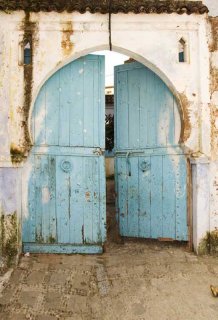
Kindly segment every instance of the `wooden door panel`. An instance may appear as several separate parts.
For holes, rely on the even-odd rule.
[[[118,156],[116,160],[117,188],[118,197],[117,202],[119,214],[119,220],[120,232],[121,236],[150,238],[156,239],[159,238],[169,238],[177,240],[187,240],[187,222],[186,214],[187,210],[186,199],[187,195],[186,186],[186,160],[184,155],[161,155],[155,156],[153,155],[148,157],[140,156],[130,156],[129,161],[131,168],[130,176],[126,157]]]
[[[181,125],[177,103],[174,96],[159,77],[141,64],[136,62],[115,67],[115,130],[116,178],[118,216],[121,236],[151,238],[168,238],[176,240],[187,240],[187,184],[186,180],[187,174],[187,164],[185,155],[179,144]]]
[[[105,178],[104,159],[101,150],[104,146],[104,56],[89,55],[73,62],[56,72],[43,86],[36,101],[34,109],[32,123],[34,146],[26,166],[29,170],[27,179],[27,195],[23,205],[23,245],[24,251],[37,252],[93,253],[102,252],[102,246],[106,238],[105,229],[106,214],[105,205]]]

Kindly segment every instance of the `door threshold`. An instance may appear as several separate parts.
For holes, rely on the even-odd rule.
[[[23,253],[28,253],[26,252],[33,253],[46,253],[67,254],[102,254],[103,252],[103,246],[101,245],[81,245],[61,244],[43,244],[27,243],[23,243]]]

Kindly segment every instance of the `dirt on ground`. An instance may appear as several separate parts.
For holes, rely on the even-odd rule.
[[[125,240],[119,237],[115,216],[114,201],[114,182],[110,181],[107,185],[107,211],[108,241],[103,255],[41,255],[32,254],[22,257],[18,266],[14,271],[0,298],[0,320],[22,320],[26,319],[37,320],[50,320],[54,319],[77,320],[218,320],[218,298],[213,297],[210,290],[210,284],[218,286],[218,258],[207,256],[201,257],[189,252],[186,245],[144,240]]]
[[[127,241],[123,244],[108,244],[107,251],[102,255],[87,256],[77,255],[30,255],[30,257],[22,257],[18,266],[15,270],[0,299],[0,320],[21,319],[48,320],[52,319],[99,320],[137,320],[213,320],[218,319],[218,298],[213,297],[209,289],[210,284],[218,284],[218,258],[206,256],[198,257],[188,252],[184,246],[168,245],[153,241]]]

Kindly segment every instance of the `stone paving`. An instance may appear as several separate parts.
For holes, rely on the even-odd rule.
[[[137,319],[142,320],[209,320],[218,319],[218,300],[212,296],[209,288],[210,284],[218,285],[218,258],[210,257],[197,257],[193,254],[188,252],[184,247],[148,241],[128,241],[123,244],[111,244],[107,246],[106,251],[103,255],[86,256],[78,255],[30,255],[30,257],[22,257],[18,266],[15,270],[0,299],[0,320],[11,319],[15,320],[19,319],[48,320],[56,319],[93,320],[133,320]]]

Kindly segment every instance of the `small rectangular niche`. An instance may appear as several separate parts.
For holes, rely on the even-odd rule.
[[[19,43],[19,52],[18,63],[20,66],[27,65],[31,65],[32,63],[32,45],[30,41],[22,41],[22,39]]]
[[[32,51],[31,44],[29,41],[25,43],[24,46],[23,50],[24,52],[24,64],[26,65],[30,65],[32,62]]]
[[[187,62],[187,45],[185,40],[183,39],[185,38],[181,38],[179,41],[179,48],[178,57],[178,61],[181,63]]]

